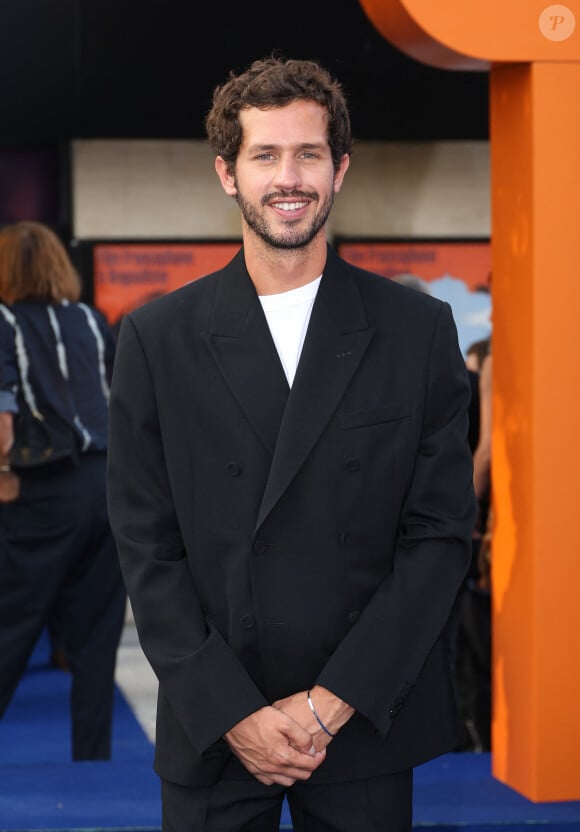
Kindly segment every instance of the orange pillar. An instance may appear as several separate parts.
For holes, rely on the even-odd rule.
[[[493,68],[491,86],[494,334],[493,486],[496,522],[493,541],[493,674],[494,678],[493,771],[496,777],[536,800],[579,800],[580,796],[580,524],[576,521],[580,512],[580,268],[577,248],[580,234],[580,64],[534,63]]]
[[[464,0],[360,0],[368,16],[385,37],[409,55],[430,64],[451,69],[490,69],[492,190],[493,336],[493,440],[492,473],[495,525],[493,541],[493,775],[535,801],[579,800],[580,792],[580,523],[575,522],[580,510],[580,259],[576,250],[580,228],[580,0],[569,0],[565,5],[533,0],[473,0],[466,15]]]

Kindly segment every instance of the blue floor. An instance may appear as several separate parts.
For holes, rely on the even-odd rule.
[[[69,681],[67,674],[40,665],[29,668],[0,726],[0,832],[67,830],[71,832],[104,830],[124,832],[148,832],[160,829],[159,784],[152,768],[153,748],[120,691],[116,693],[112,762],[70,763],[68,711],[67,704]],[[535,804],[492,778],[490,754],[457,753],[446,755],[417,768],[415,778],[414,827],[432,832],[580,832],[580,802],[545,803]],[[292,829],[288,812],[284,807],[281,829]]]
[[[55,830],[98,829],[147,830],[160,828],[159,785],[152,769],[153,749],[120,691],[116,692],[112,762],[71,763],[70,758],[70,732],[67,703],[70,677],[60,671],[37,669],[29,672],[22,681],[0,725],[0,832],[20,830]]]

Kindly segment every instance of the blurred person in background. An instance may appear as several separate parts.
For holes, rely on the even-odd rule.
[[[124,620],[126,595],[106,509],[105,480],[109,386],[115,342],[102,314],[80,301],[81,282],[59,238],[48,227],[33,221],[4,226],[0,233],[0,717],[5,713],[42,632],[58,612],[62,644],[72,677],[70,703],[73,760],[101,760],[110,759],[116,654]]]
[[[470,381],[474,380],[470,410],[470,445],[473,454],[474,472],[474,488],[477,504],[477,513],[473,531],[471,566],[458,597],[448,628],[451,661],[459,707],[464,726],[464,737],[457,750],[482,752],[491,750],[491,722],[492,712],[491,689],[491,529],[492,525],[491,494],[492,387],[491,382],[492,359],[490,338],[471,344],[467,356],[478,359],[470,366],[477,366],[477,370],[468,369]]]
[[[480,421],[479,439],[473,455],[474,469],[474,488],[478,510],[474,533],[472,567],[467,583],[469,591],[464,598],[463,618],[465,701],[466,726],[473,740],[474,750],[491,751],[492,694],[491,643],[491,545],[493,520],[491,470],[492,430],[492,355],[490,347],[488,354],[483,358],[479,375]]]
[[[490,351],[490,337],[472,342],[469,346],[466,353],[466,365],[468,370],[479,373],[481,371],[483,363]]]

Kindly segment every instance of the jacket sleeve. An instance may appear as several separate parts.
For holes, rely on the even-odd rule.
[[[467,372],[458,346],[456,330],[449,305],[442,304],[430,351],[421,433],[412,479],[403,508],[392,569],[380,585],[358,619],[320,673],[317,682],[335,693],[368,718],[383,737],[387,735],[394,717],[412,689],[431,650],[441,634],[469,565],[475,509],[472,458],[468,443],[468,407],[470,394]]]
[[[127,315],[122,322],[118,341],[111,389],[108,464],[108,498],[110,519],[141,645],[158,679],[162,689],[194,748],[201,753],[240,720],[267,703],[235,655],[217,631],[206,623],[197,595],[174,508],[157,408],[154,382],[143,346],[133,321]]]
[[[14,328],[5,316],[10,314],[4,304],[0,304],[0,411],[14,413],[18,412],[17,393],[20,382],[14,338]]]

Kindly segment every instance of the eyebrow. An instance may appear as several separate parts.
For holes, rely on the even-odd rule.
[[[274,143],[266,143],[264,144],[257,144],[249,145],[247,149],[249,153],[258,151],[261,152],[279,149],[282,146]],[[295,149],[304,150],[318,150],[326,146],[326,142],[304,142],[297,145]]]

